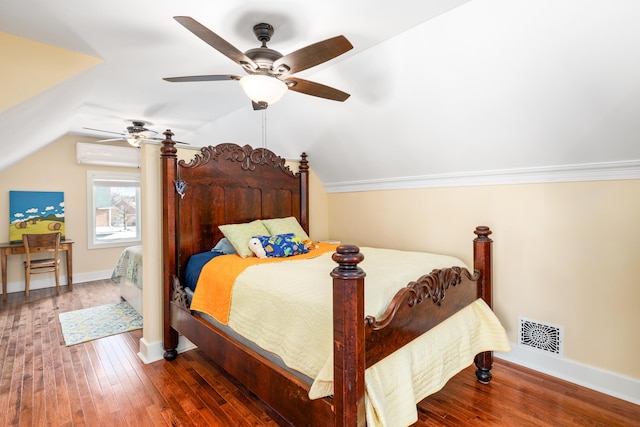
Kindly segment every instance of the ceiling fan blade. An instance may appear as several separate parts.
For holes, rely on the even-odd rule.
[[[340,55],[352,49],[352,44],[344,36],[340,35],[308,46],[288,54],[273,62],[273,68],[274,70],[285,75],[289,74],[293,74],[323,63]]]
[[[241,76],[231,75],[199,75],[195,76],[171,77],[165,78],[162,79],[171,82],[191,82],[214,81],[236,80],[240,80]]]
[[[96,131],[107,133],[110,133],[119,135],[124,136],[125,134],[120,132],[116,132],[104,130],[92,128],[84,127],[82,128],[84,129]]]
[[[243,67],[248,67],[254,70],[258,69],[258,65],[241,51],[200,23],[192,18],[187,16],[174,16],[174,19],[195,35],[214,48]]]
[[[285,83],[288,83],[290,90],[309,95],[337,101],[344,101],[350,97],[350,94],[322,84],[298,78],[287,78]]]
[[[164,138],[158,138],[152,137],[154,138],[143,138],[145,142],[146,141],[164,141]],[[172,139],[172,141],[176,143],[177,144],[190,145],[189,143],[178,141]]]
[[[112,139],[107,139],[95,141],[98,142],[106,142],[121,141],[125,141],[125,139],[123,138],[116,138]]]

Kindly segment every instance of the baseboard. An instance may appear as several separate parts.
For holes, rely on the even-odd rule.
[[[107,270],[103,271],[91,272],[86,273],[74,274],[73,279],[74,285],[97,280],[110,279],[112,274],[113,270]],[[53,274],[48,274],[44,275],[38,275],[38,277],[33,276],[30,282],[30,291],[34,290],[55,287],[55,279]],[[25,284],[24,280],[7,283],[7,293],[24,292],[25,288]],[[61,274],[59,278],[61,287],[68,284],[68,279],[65,274]]]
[[[113,269],[108,270],[75,274],[73,275],[74,283],[81,283],[93,281],[100,280],[110,279],[112,277]]]
[[[164,356],[164,350],[163,341],[157,341],[149,344],[144,338],[141,337],[138,357],[146,364],[162,360]],[[196,346],[183,336],[179,336],[177,351],[180,353],[197,348]]]
[[[526,348],[517,344],[511,343],[512,351],[508,353],[495,352],[495,357],[541,372],[584,387],[636,404],[640,404],[640,380],[639,380],[596,368],[567,359],[544,354],[540,352]]]
[[[37,278],[33,276],[30,282],[30,291],[47,288],[55,288],[55,280],[53,275],[46,275],[41,275]],[[12,293],[23,292],[25,291],[25,282],[23,279],[22,281],[12,282],[7,283],[7,292],[8,294]],[[60,283],[60,286],[64,286],[68,284],[67,276],[61,275],[59,279]]]

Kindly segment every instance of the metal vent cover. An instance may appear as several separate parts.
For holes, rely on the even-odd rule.
[[[520,317],[519,320],[519,344],[533,348],[540,351],[558,356],[562,356],[563,352],[563,328],[562,326],[545,323]]]

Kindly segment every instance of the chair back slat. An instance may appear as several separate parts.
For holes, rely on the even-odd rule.
[[[61,234],[59,231],[54,233],[32,234],[23,234],[23,242],[25,245],[25,249],[27,246],[32,249],[41,248],[51,248],[52,250],[59,249]]]
[[[35,262],[31,258],[31,252],[40,252],[49,251],[54,253],[50,261],[58,262],[59,258],[59,252],[61,236],[61,232],[56,232],[54,233],[32,234],[23,234],[23,243],[25,247],[26,262],[26,266],[31,266]],[[41,267],[44,260],[38,260]]]
[[[24,263],[25,267],[25,293],[27,298],[29,297],[30,279],[31,274],[53,272],[55,276],[57,295],[60,291],[59,274],[59,267],[60,259],[59,255],[61,236],[60,232],[53,233],[33,234],[23,234],[23,241],[26,259]],[[32,252],[53,252],[53,257],[49,258],[31,259]]]

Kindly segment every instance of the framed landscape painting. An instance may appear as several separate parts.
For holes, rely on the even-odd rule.
[[[65,238],[64,205],[64,192],[27,191],[10,191],[10,214],[9,218],[10,224],[10,243],[22,242],[22,234],[41,234],[53,232],[61,232],[61,237]]]

